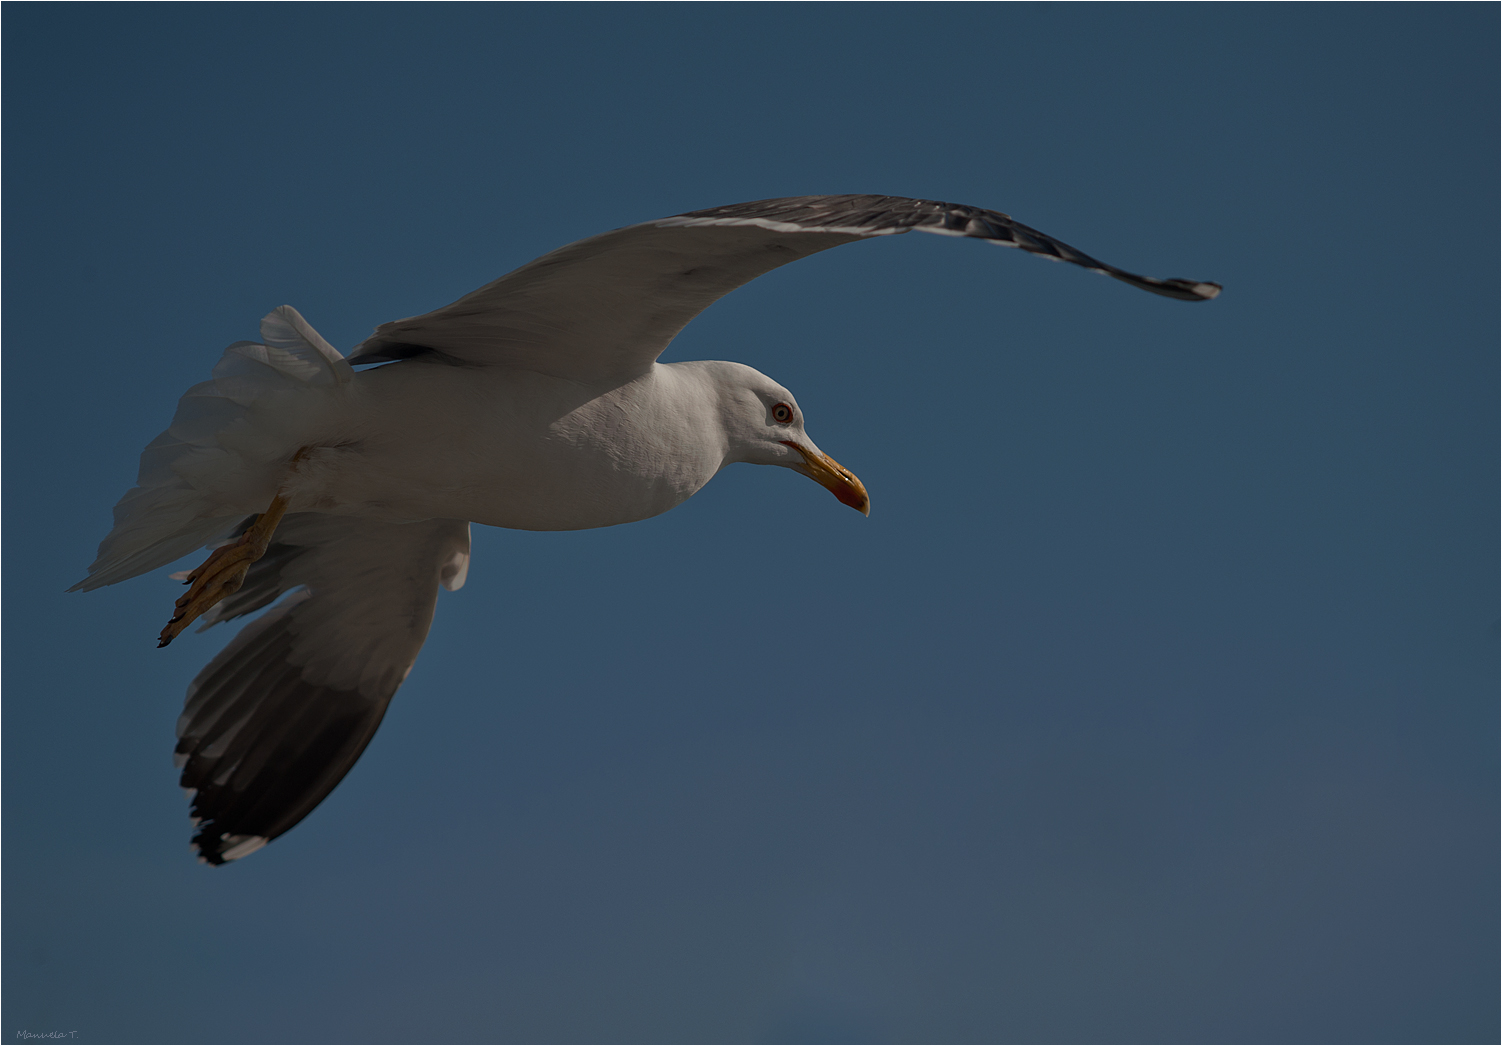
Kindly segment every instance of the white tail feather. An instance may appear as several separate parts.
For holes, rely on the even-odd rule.
[[[245,420],[253,404],[269,395],[349,382],[354,373],[349,363],[290,306],[280,306],[260,322],[264,344],[240,341],[228,347],[214,368],[212,380],[195,385],[182,396],[170,427],[143,450],[136,486],[122,497],[114,508],[114,527],[101,544],[87,577],[69,590],[89,590],[129,579],[166,564],[204,545],[223,540],[247,514],[243,511],[223,512],[222,500],[196,480],[200,477],[229,474],[245,468],[242,439],[233,454],[220,441],[227,430]]]

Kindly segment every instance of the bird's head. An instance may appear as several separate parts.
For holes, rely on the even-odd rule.
[[[786,467],[808,477],[832,492],[839,501],[869,516],[870,499],[861,480],[819,449],[804,430],[804,416],[791,392],[750,367],[737,364],[717,364],[721,414],[730,446],[727,460]]]

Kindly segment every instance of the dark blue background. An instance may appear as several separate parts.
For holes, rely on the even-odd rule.
[[[8,946],[4,1033],[77,1030],[77,1042],[1495,1042],[1495,9],[1493,5],[32,5],[5,11],[7,627],[5,769]],[[738,466],[662,519],[563,535],[478,530],[468,588],[442,598],[430,642],[369,751],[339,790],[299,828],[248,860],[216,871],[194,864],[169,752],[184,686],[229,630],[153,649],[176,589],[163,572],[91,595],[67,595],[176,398],[273,307],[288,302],[346,351],[381,321],[429,310],[560,244],[630,222],[746,199],[828,191],[902,194],[993,206],[1123,268],[1225,283],[1221,301],[1188,306],[1015,253],[920,234],[850,246],[778,271],[718,303],[665,357],[746,361],[795,390],[820,445],[866,480],[875,508],[866,521],[789,471]]]

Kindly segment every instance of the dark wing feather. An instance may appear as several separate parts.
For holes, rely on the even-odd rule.
[[[352,363],[373,363],[432,354],[456,364],[514,366],[584,381],[630,376],[649,366],[688,322],[724,294],[781,265],[853,240],[918,231],[979,239],[1092,269],[1157,294],[1196,302],[1217,296],[1219,284],[1139,276],[1103,263],[1001,213],[968,206],[890,196],[844,195],[783,198],[717,207],[623,228],[564,246],[432,313],[381,325],[350,357]]]
[[[468,523],[452,520],[390,524],[304,512],[285,517],[267,554],[255,564],[240,591],[216,607],[209,624],[258,610],[286,592],[292,594],[248,626],[192,681],[178,726],[177,764],[183,769],[181,784],[192,792],[192,810],[197,828],[193,843],[204,861],[217,865],[246,855],[295,826],[331,792],[364,751],[426,638],[440,584],[458,588],[468,560]]]
[[[1218,284],[1176,278],[1162,279],[1137,275],[1100,261],[1001,212],[965,205],[890,196],[847,195],[780,198],[706,209],[666,219],[656,224],[683,227],[721,226],[753,222],[773,230],[785,226],[800,230],[850,233],[866,237],[918,231],[984,240],[1000,246],[1013,247],[1050,259],[1069,262],[1112,277],[1152,293],[1187,301],[1213,300],[1223,288]]]

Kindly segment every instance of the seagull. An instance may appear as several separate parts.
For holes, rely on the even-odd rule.
[[[219,866],[251,854],[299,823],[338,785],[369,743],[427,637],[440,587],[457,591],[468,572],[471,524],[544,531],[605,527],[654,517],[684,502],[728,464],[742,462],[786,467],[826,487],[841,502],[869,516],[869,495],[859,479],[813,443],[794,394],[755,369],[737,362],[655,362],[682,327],[721,296],[775,268],[845,243],[915,231],[975,239],[1091,269],[1156,294],[1193,302],[1217,297],[1219,284],[1139,276],[1107,265],[996,210],[878,194],[770,199],[700,210],[629,226],[564,246],[433,312],[382,324],[346,358],[287,305],[261,320],[259,341],[229,345],[208,380],[186,391],[169,428],[144,449],[137,484],[122,497],[88,576],[70,590],[90,590],[139,576],[206,546],[213,551],[198,569],[174,576],[188,585],[158,643],[164,647],[196,620],[203,628],[264,609],[192,680],[178,724],[175,760],[191,804],[194,849],[202,862]]]

